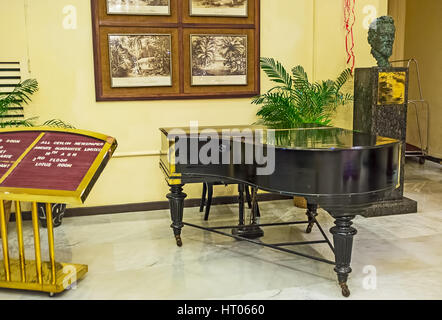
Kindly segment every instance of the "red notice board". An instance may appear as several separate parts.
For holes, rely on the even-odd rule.
[[[83,203],[88,195],[93,185],[109,160],[117,146],[115,138],[93,132],[71,129],[42,128],[32,128],[0,130],[0,199],[7,200],[36,201],[58,203]]]

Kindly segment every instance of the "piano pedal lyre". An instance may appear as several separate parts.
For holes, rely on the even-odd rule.
[[[62,263],[55,262],[55,253],[52,210],[52,204],[46,203],[46,214],[48,239],[49,261],[42,261],[38,213],[37,202],[32,202],[32,208],[31,212],[34,243],[35,260],[26,260],[23,236],[23,222],[20,201],[15,201],[15,208],[16,226],[18,250],[18,259],[11,259],[9,255],[7,224],[4,204],[4,200],[0,200],[0,228],[2,240],[3,261],[0,261],[0,288],[18,289],[47,292],[51,298],[57,293],[61,292],[69,288],[75,282],[87,272],[87,266]]]

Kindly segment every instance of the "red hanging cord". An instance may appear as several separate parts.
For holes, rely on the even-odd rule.
[[[346,31],[346,44],[347,60],[347,64],[351,63],[351,72],[353,72],[355,65],[354,42],[354,36],[353,29],[355,22],[355,0],[344,0],[344,20]],[[351,40],[351,46],[349,44]]]

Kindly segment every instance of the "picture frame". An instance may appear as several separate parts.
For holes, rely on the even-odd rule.
[[[108,34],[111,86],[112,88],[131,87],[165,87],[172,86],[172,72],[173,68],[171,52],[172,48],[171,34],[124,34],[120,33],[118,34]]]
[[[205,86],[228,85],[247,85],[247,58],[248,54],[247,47],[248,40],[246,34],[190,34],[190,65],[191,86]]]
[[[201,16],[224,17],[248,17],[248,0],[189,0],[189,16]]]
[[[169,16],[171,12],[170,0],[106,0],[106,6],[107,14],[112,15],[162,15]]]
[[[94,51],[95,93],[96,101],[121,101],[195,99],[217,99],[253,97],[260,94],[260,0],[248,0],[248,17],[229,17],[189,16],[189,0],[170,0],[171,15],[141,15],[107,14],[106,4],[108,0],[91,0],[93,47]],[[111,52],[109,45],[109,35],[145,35],[166,34],[170,35],[170,80],[166,83],[158,79],[148,78],[152,75],[147,72],[147,78],[141,79],[133,70],[124,76],[112,74]],[[223,81],[216,83],[208,83],[209,78],[202,78],[203,82],[198,82],[196,78],[192,78],[190,34],[196,35],[207,34],[218,35],[224,37],[230,35],[238,35],[247,39],[244,45],[247,61],[242,58],[244,68],[241,81]],[[149,54],[137,56],[136,61],[149,58]]]

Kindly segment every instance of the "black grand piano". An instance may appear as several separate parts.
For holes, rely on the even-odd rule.
[[[170,188],[170,192],[167,196],[170,204],[172,227],[178,247],[182,245],[181,230],[184,225],[195,227],[255,243],[283,251],[296,254],[334,265],[343,296],[351,295],[346,282],[350,271],[353,237],[357,232],[352,225],[352,220],[366,206],[380,199],[399,186],[401,150],[401,144],[398,140],[332,127],[312,124],[290,129],[273,129],[263,126],[241,126],[162,128],[162,153],[160,161],[160,167]],[[244,184],[252,188],[252,198],[256,199],[256,193],[258,189],[283,195],[306,197],[308,205],[307,221],[270,224],[259,224],[255,200],[252,210],[252,219],[246,224],[240,210],[239,225],[214,228],[207,228],[183,222],[184,199],[183,186],[189,183],[216,182]],[[253,239],[263,235],[261,228],[270,225],[300,224],[308,223],[307,232],[316,224],[324,237],[324,241],[312,241],[311,244],[321,242],[328,243],[335,256],[335,261],[330,261],[320,257],[313,257],[287,248],[298,243],[267,244]],[[318,205],[329,213],[335,220],[335,226],[330,229],[333,239],[333,245],[315,218]],[[227,228],[233,228],[232,233],[222,232]]]

